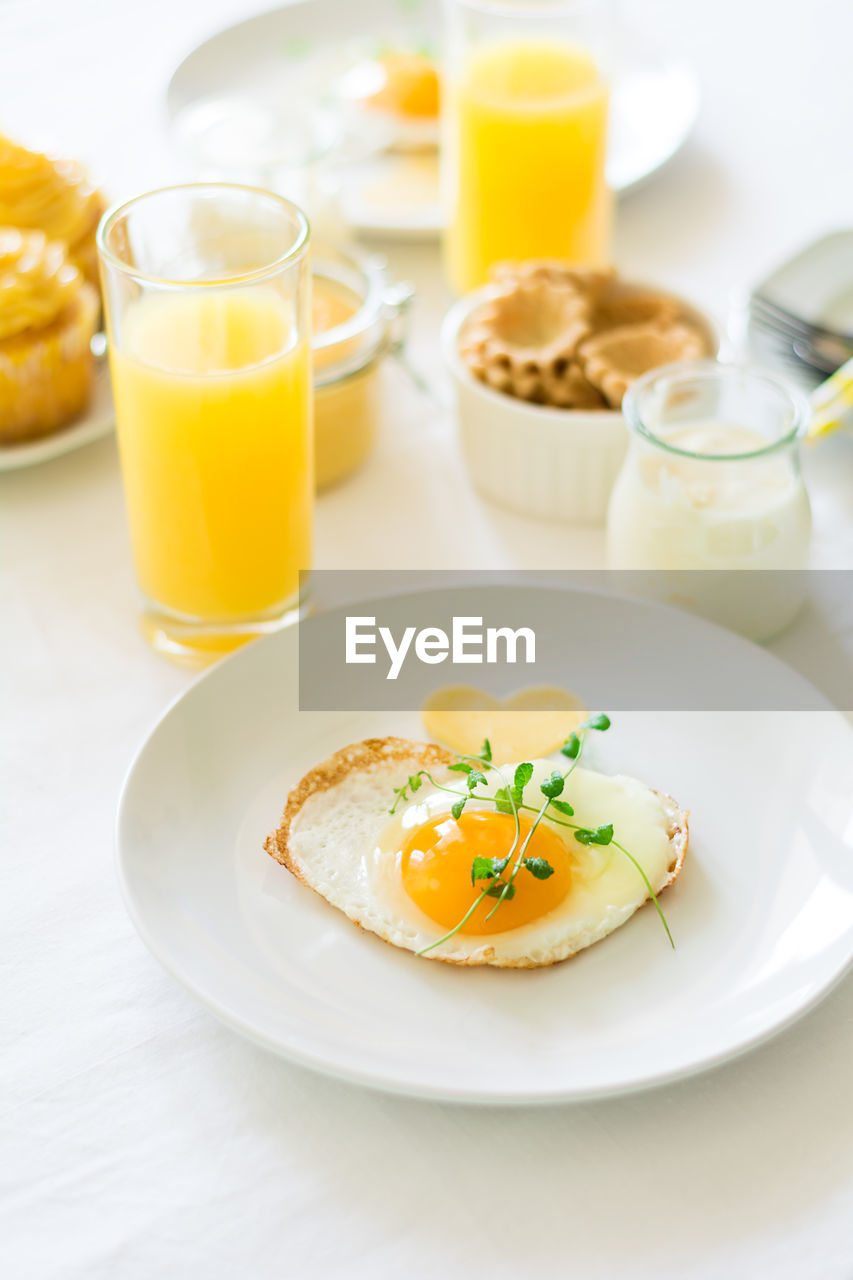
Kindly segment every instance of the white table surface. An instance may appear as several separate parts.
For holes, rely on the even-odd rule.
[[[853,1032],[853,977],[793,1029],[737,1063],[678,1086],[603,1104],[500,1112],[407,1102],[348,1087],[291,1067],[225,1031],[159,969],[134,933],[117,894],[111,830],[120,783],[134,748],[160,711],[193,677],[150,653],[140,637],[114,442],[107,440],[39,468],[0,477],[0,668],[3,680],[0,1058],[0,1266],[8,1280],[270,1277],[532,1277],[847,1280],[853,1273],[853,1110],[849,1102]],[[616,255],[625,272],[668,283],[722,313],[730,293],[816,234],[849,223],[853,204],[849,73],[853,12],[845,0],[723,0],[702,7],[679,0],[636,0],[628,7],[696,62],[705,86],[701,120],[683,156],[620,208]],[[202,36],[253,8],[236,0],[0,0],[0,117],[6,130],[84,155],[115,196],[182,176],[163,138],[162,92],[173,65]],[[448,418],[391,369],[392,405],[375,459],[359,478],[319,503],[316,559],[322,567],[579,567],[601,563],[601,536],[513,518],[481,503],[470,491]],[[816,517],[815,564],[829,568],[853,565],[853,446],[839,439],[807,459]],[[420,289],[411,356],[444,396],[435,329],[446,304],[430,247],[397,247],[391,262]],[[851,605],[827,592],[826,619],[832,640],[853,656]],[[795,661],[806,651],[802,632],[777,646]]]

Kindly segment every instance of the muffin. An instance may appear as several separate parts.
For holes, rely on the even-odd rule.
[[[26,149],[0,134],[0,225],[42,231],[50,240],[64,243],[71,262],[95,289],[99,288],[95,231],[106,206],[106,199],[90,182],[84,167],[77,161],[52,158]]]
[[[13,443],[51,434],[74,419],[86,406],[91,394],[94,363],[90,347],[99,314],[98,294],[67,255],[64,244],[49,240],[42,232],[0,226],[0,443]]]

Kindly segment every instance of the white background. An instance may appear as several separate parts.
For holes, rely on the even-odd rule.
[[[0,1088],[0,1255],[9,1280],[267,1277],[534,1277],[845,1280],[853,1274],[853,1109],[849,1104],[853,1026],[853,978],[795,1028],[736,1064],[690,1082],[632,1099],[540,1111],[491,1112],[387,1099],[293,1069],[223,1030],[160,971],[136,937],[119,901],[112,866],[112,822],[121,779],[135,747],[164,704],[192,678],[149,652],[139,637],[115,446],[110,439],[43,467],[0,477],[3,723],[2,994]],[[663,175],[620,207],[616,257],[626,273],[672,285],[721,314],[730,295],[811,237],[851,223],[853,188],[850,143],[853,12],[846,0],[716,0],[636,0],[624,7],[699,67],[705,92],[701,120],[685,152]],[[173,67],[198,39],[253,9],[234,0],[0,0],[0,122],[9,133],[83,156],[114,197],[183,176],[164,141],[163,90]],[[600,564],[600,537],[513,518],[480,504],[468,487],[449,419],[389,369],[389,404],[378,454],[362,476],[318,504],[317,559],[321,567],[563,567]],[[853,563],[853,445],[837,439],[809,459],[807,471],[816,511],[816,564]],[[411,356],[443,396],[435,330],[447,301],[436,278],[433,248],[395,249],[392,264],[420,287]],[[829,619],[838,639],[853,653],[853,621],[840,608]]]

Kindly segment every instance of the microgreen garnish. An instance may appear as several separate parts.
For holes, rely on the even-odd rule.
[[[521,794],[533,775],[533,765],[529,761],[518,765],[515,771],[513,783],[513,788]]]
[[[612,842],[614,831],[612,823],[593,829],[577,828],[574,833],[574,838],[579,842],[585,845],[607,845]]]
[[[541,784],[540,789],[541,793],[550,800],[552,800],[560,795],[564,788],[565,783],[563,775],[557,770],[553,770],[550,778]]]
[[[436,789],[455,796],[450,812],[454,820],[459,820],[469,800],[492,804],[497,812],[514,816],[515,834],[509,849],[502,857],[475,857],[471,867],[471,883],[478,895],[459,922],[446,934],[417,953],[421,956],[446,942],[462,929],[479,905],[488,897],[497,900],[485,918],[489,921],[504,901],[512,900],[517,890],[516,877],[522,868],[538,880],[547,880],[556,870],[546,858],[526,856],[531,839],[543,819],[572,830],[576,841],[583,846],[612,846],[626,856],[639,873],[660,918],[671,946],[674,942],[656,894],[643,868],[637,860],[615,837],[613,822],[590,828],[565,820],[573,817],[575,812],[570,802],[558,798],[563,794],[568,779],[582,757],[588,731],[605,732],[612,723],[604,713],[590,716],[580,724],[561,746],[560,752],[570,763],[564,771],[555,768],[539,788],[545,802],[538,806],[526,803],[524,793],[534,774],[532,762],[522,762],[516,766],[511,784],[500,768],[492,763],[492,749],[488,738],[484,741],[479,755],[462,755],[447,768],[465,776],[465,793],[437,782],[425,768],[410,776],[403,786],[393,789],[395,797],[390,813],[395,813],[398,805],[419,790],[425,779]],[[489,785],[484,768],[496,774],[501,784],[492,795],[475,795],[476,787]],[[536,815],[522,842],[519,815],[523,809]]]
[[[533,874],[536,879],[545,880],[554,874],[554,869],[546,859],[539,857],[533,858],[523,858],[522,865]]]
[[[503,813],[510,813],[514,812],[514,805],[510,798],[510,789],[506,788],[500,788],[495,792],[494,801],[497,811]],[[517,808],[521,797],[515,795],[515,807]]]
[[[405,784],[401,787],[393,788],[395,799],[393,805],[389,811],[390,814],[394,814],[399,803],[403,800],[408,800],[410,791],[413,795],[422,785],[422,776],[428,776],[425,771],[420,771],[419,773],[409,776]]]
[[[515,885],[509,884],[503,881],[496,881],[494,884],[490,885],[486,891],[486,895],[495,898],[510,900],[515,895],[516,889]]]
[[[501,858],[491,858],[477,857],[473,859],[471,874],[472,885],[476,887],[478,881],[485,880],[495,881],[484,890],[486,896],[503,897],[505,890],[507,899],[515,895],[515,886],[508,886],[502,876],[509,862],[509,856]],[[543,859],[532,859],[530,869],[537,878],[543,879],[553,873],[553,868]]]
[[[508,862],[508,858],[492,858],[476,857],[472,862],[471,879],[472,885],[475,885],[477,880],[497,878],[501,876]]]

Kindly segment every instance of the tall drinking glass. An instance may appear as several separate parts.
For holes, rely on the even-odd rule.
[[[609,1],[599,0],[444,0],[446,61],[442,184],[447,219],[446,262],[453,287],[462,294],[485,283],[490,266],[501,260],[552,257],[587,266],[603,265],[610,259],[611,199],[605,176],[608,107]]]
[[[121,463],[136,573],[145,599],[145,631],[156,648],[178,656],[212,656],[294,617],[299,606],[299,571],[310,569],[313,490],[310,313],[309,228],[302,211],[282,197],[253,188],[222,184],[199,184],[158,190],[138,197],[105,214],[98,235]]]

